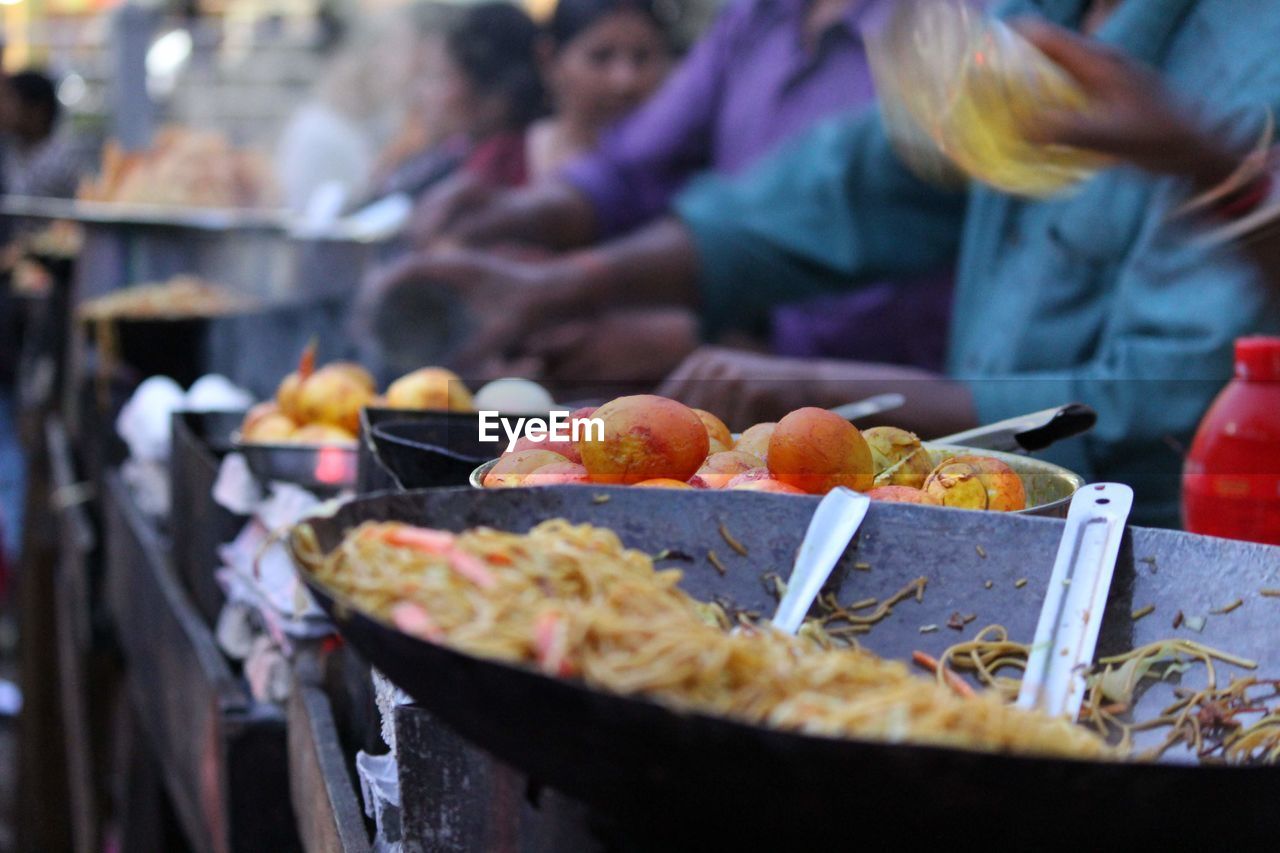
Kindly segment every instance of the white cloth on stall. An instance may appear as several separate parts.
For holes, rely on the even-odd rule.
[[[366,815],[374,819],[376,827],[374,850],[386,853],[398,853],[402,850],[401,803],[397,760],[392,754],[377,756],[359,750],[356,756],[356,763]]]

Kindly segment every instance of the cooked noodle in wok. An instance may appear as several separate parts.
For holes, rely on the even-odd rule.
[[[472,655],[535,667],[548,674],[579,679],[593,688],[650,699],[670,707],[805,733],[1043,754],[1108,757],[1115,754],[1098,735],[1071,723],[1010,707],[995,691],[967,698],[857,647],[824,649],[811,639],[787,636],[766,627],[723,630],[701,604],[679,589],[679,570],[655,570],[650,556],[625,548],[611,530],[553,519],[523,535],[478,528],[457,535],[395,523],[366,523],[351,531],[331,554],[322,555],[309,528],[302,528],[295,539],[298,556],[322,582],[364,610],[392,622],[402,630]]]
[[[1181,745],[1202,761],[1240,765],[1280,764],[1280,680],[1250,676],[1230,678],[1226,686],[1221,686],[1214,660],[1246,670],[1256,670],[1257,663],[1180,637],[1147,644],[1120,655],[1101,659],[1087,678],[1088,688],[1081,714],[1082,722],[1117,742],[1123,752],[1133,751],[1135,733],[1154,730],[1166,732],[1161,742],[1135,756],[1140,759],[1155,760]],[[1018,693],[1021,679],[998,674],[1005,669],[1024,670],[1030,646],[1010,640],[1004,627],[994,624],[979,631],[972,640],[954,644],[943,653],[935,670],[940,684],[952,668],[972,671],[981,683],[1011,701]],[[1194,664],[1204,667],[1206,685],[1195,690],[1182,685],[1175,689],[1175,700],[1154,717],[1134,720],[1132,712],[1143,682],[1155,681],[1190,670]]]

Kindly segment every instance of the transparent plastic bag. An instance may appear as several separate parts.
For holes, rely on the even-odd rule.
[[[952,183],[967,176],[1013,194],[1040,197],[1056,194],[1091,176],[1108,161],[1103,156],[1077,148],[1033,142],[1027,133],[1046,112],[1086,110],[1088,99],[1072,78],[1004,22],[997,20],[969,0],[898,0],[869,22],[863,30],[883,118],[896,151],[917,174],[936,183]]]

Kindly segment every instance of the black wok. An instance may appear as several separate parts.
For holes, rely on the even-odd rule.
[[[406,636],[338,601],[303,569],[302,576],[354,647],[440,719],[506,763],[593,806],[650,848],[786,850],[819,844],[1012,844],[1015,850],[1206,844],[1256,850],[1271,846],[1280,831],[1280,768],[1226,768],[1173,763],[1119,765],[802,736],[671,711],[647,701],[606,694],[507,665],[470,657]],[[514,491],[444,490],[368,497],[344,506],[334,518],[313,522],[323,547],[332,547],[346,529],[368,518],[395,519],[457,530],[480,524],[521,531],[546,518],[561,517],[610,526],[633,548],[684,552],[685,588],[699,598],[723,597],[768,614],[775,605],[759,576],[770,569],[786,574],[816,500],[782,496],[570,487]],[[1056,520],[874,503],[862,531],[833,579],[841,601],[891,593],[918,575],[930,578],[923,603],[907,601],[860,641],[883,655],[906,659],[914,648],[936,654],[962,636],[943,627],[953,610],[979,614],[964,636],[987,622],[1003,622],[1015,638],[1031,638],[1062,523]],[[1280,678],[1280,603],[1257,596],[1257,589],[1280,585],[1280,549],[1134,527],[1127,533],[1100,639],[1099,656],[1177,634],[1261,661],[1259,676]],[[1170,628],[1174,612],[1206,613],[1238,596],[1247,603],[1227,616],[1211,616],[1202,635]],[[1138,707],[1143,717],[1168,700],[1170,684],[1151,688]],[[721,522],[749,549],[746,558],[733,554],[717,531]],[[729,569],[722,578],[705,559],[714,549]],[[1156,614],[1135,623],[1130,611],[1151,603]],[[851,570],[854,563],[870,563],[871,571]]]
[[[370,426],[367,436],[378,464],[391,475],[397,484],[407,487],[465,486],[471,473],[477,466],[498,456],[504,445],[479,441],[475,414],[440,413],[411,419],[386,421]]]

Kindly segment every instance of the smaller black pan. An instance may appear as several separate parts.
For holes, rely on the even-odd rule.
[[[467,485],[471,473],[477,466],[497,457],[502,450],[503,444],[480,442],[474,415],[442,413],[411,420],[388,421],[371,427],[368,436],[376,460],[394,479],[401,488],[408,489]]]

